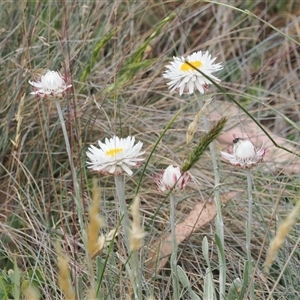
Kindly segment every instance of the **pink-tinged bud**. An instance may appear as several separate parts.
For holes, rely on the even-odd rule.
[[[175,167],[171,165],[166,168],[166,169],[161,171],[161,174],[157,176],[153,176],[153,177],[157,184],[159,190],[163,192],[172,190],[176,191],[178,190],[182,190],[190,179],[190,176],[188,172],[184,172],[183,174],[179,167]]]

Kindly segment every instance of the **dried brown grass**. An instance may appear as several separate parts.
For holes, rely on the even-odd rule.
[[[1,194],[1,214],[6,222],[1,224],[2,268],[10,266],[13,253],[18,257],[18,266],[24,273],[29,267],[41,273],[48,284],[38,284],[45,298],[59,297],[56,284],[57,272],[52,262],[54,257],[53,237],[62,238],[72,263],[72,278],[85,275],[82,264],[83,246],[71,195],[74,190],[62,136],[54,103],[38,100],[30,96],[27,81],[35,68],[61,69],[61,62],[66,62],[66,71],[72,75],[74,90],[62,104],[69,134],[76,168],[79,174],[83,205],[87,211],[90,196],[89,187],[92,174],[85,171],[85,151],[87,145],[112,134],[131,135],[144,142],[144,150],[149,153],[165,126],[180,108],[184,108],[157,148],[147,168],[140,193],[141,209],[148,235],[145,241],[145,248],[168,229],[169,206],[167,200],[155,190],[150,174],[169,164],[182,162],[190,150],[185,145],[186,130],[198,110],[195,97],[170,95],[161,74],[167,60],[173,55],[181,55],[204,49],[212,52],[224,65],[221,85],[239,101],[274,134],[290,140],[298,147],[299,131],[280,117],[276,112],[281,112],[297,123],[300,118],[298,97],[300,93],[298,79],[300,60],[298,45],[259,21],[228,7],[200,1],[154,2],[106,2],[100,1],[60,5],[24,2],[17,8],[11,3],[1,3],[1,72],[0,76],[1,106],[1,150],[0,154]],[[297,294],[297,258],[289,256],[289,252],[299,233],[297,228],[291,234],[269,277],[264,276],[260,270],[266,254],[267,242],[274,236],[279,221],[293,205],[291,200],[298,195],[299,176],[290,172],[285,174],[261,166],[254,174],[253,258],[259,262],[254,276],[260,299],[266,299],[282,264],[288,257],[291,261],[283,282],[277,286],[276,294],[279,299],[290,299]],[[239,200],[229,203],[224,209],[226,247],[225,251],[228,270],[227,284],[242,274],[245,257],[245,244],[246,194],[242,193]],[[201,296],[206,263],[202,258],[201,241],[204,236],[208,236],[212,250],[211,261],[214,268],[218,265],[217,252],[213,245],[214,225],[210,224],[194,233],[179,247],[180,257],[178,264],[186,271],[195,291]],[[192,171],[193,180],[177,207],[177,222],[183,222],[194,205],[210,196],[214,183],[210,154],[206,153]],[[113,93],[107,93],[106,88],[119,79],[117,75],[124,62],[153,31],[155,25],[173,12],[175,17],[150,44],[143,59],[153,59],[152,63]],[[284,9],[267,2],[258,2],[246,8],[241,0],[234,5],[248,9],[298,41],[300,34],[297,21],[298,3],[290,1]],[[222,164],[221,175],[223,192],[230,190],[245,191],[246,182],[242,173]],[[112,177],[104,177],[101,181],[108,227],[116,223],[116,217]],[[169,280],[168,264],[157,277],[146,284],[154,287],[156,299],[170,299],[171,291],[165,288]],[[114,27],[116,31],[113,37],[97,55],[96,60],[91,65],[91,57],[97,41]],[[126,183],[128,203],[134,195],[138,172],[133,178],[128,178]],[[208,91],[218,100],[229,101],[213,87]],[[243,127],[238,114],[234,124],[247,136],[247,128]],[[89,63],[91,69],[83,83],[78,80]],[[22,105],[22,116],[15,117],[19,110],[23,94],[27,96]],[[198,139],[202,132],[201,125],[193,138]],[[18,139],[17,151],[11,141]],[[221,103],[212,101],[212,110]],[[42,258],[36,246],[43,250]],[[264,101],[273,108],[264,107]],[[285,291],[288,285],[292,291]],[[17,225],[12,221],[18,219]]]

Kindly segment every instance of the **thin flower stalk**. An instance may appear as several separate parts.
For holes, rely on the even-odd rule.
[[[214,199],[216,206],[217,214],[215,223],[216,225],[216,233],[220,240],[222,249],[218,249],[219,274],[219,286],[220,300],[225,299],[226,273],[226,263],[224,260],[224,251],[225,247],[224,236],[224,226],[222,212],[222,205],[220,199],[220,191],[219,193],[220,180],[219,169],[217,161],[217,156],[213,140],[209,145],[212,160],[214,176],[214,184],[215,184],[213,192],[214,192]],[[204,113],[203,118],[204,127],[207,134],[209,131],[209,127],[207,119]],[[203,102],[200,98],[198,102],[201,109],[203,106]],[[222,127],[223,128],[227,120],[227,117]]]
[[[142,292],[142,273],[141,269],[139,265],[138,254],[137,250],[141,248],[143,244],[143,240],[146,234],[143,229],[141,225],[140,206],[140,200],[139,196],[136,196],[133,201],[131,205],[132,222],[131,226],[130,235],[130,248],[132,252],[131,254],[130,261],[133,277],[131,280],[137,291],[136,296],[140,298],[142,295],[141,290]]]
[[[125,245],[129,253],[130,247],[130,222],[127,208],[126,204],[125,191],[124,180],[123,175],[117,175],[113,177],[115,177],[115,181],[117,197],[119,201],[119,218],[124,232],[125,240]],[[137,276],[139,272],[138,271],[139,266],[138,263],[138,259],[136,251],[133,251],[130,256],[129,260],[129,264],[133,272],[130,273],[131,280],[134,290],[135,299],[137,300],[142,299],[142,280],[141,276]]]
[[[252,258],[251,253],[251,241],[252,231],[251,233],[252,227],[252,209],[253,205],[252,188],[252,184],[251,171],[250,169],[246,169],[247,183],[248,207],[248,218],[246,228],[246,248],[248,265],[249,275],[249,284],[248,289],[250,293],[250,299],[255,299],[254,294],[254,287],[253,282],[251,279],[253,268]]]
[[[55,102],[58,114],[62,129],[67,152],[70,165],[71,172],[73,181],[75,194],[75,198],[77,213],[79,220],[80,227],[83,233],[84,230],[85,232],[84,226],[83,217],[83,208],[82,204],[80,200],[81,199],[80,194],[79,186],[76,172],[72,156],[70,144],[65,124],[62,111],[60,106],[60,102],[56,99]]]
[[[125,190],[124,179],[123,175],[117,175],[113,177],[115,178],[116,192],[119,204],[119,216],[122,228],[124,232],[125,239],[125,243],[128,251],[130,249],[129,238],[130,226],[130,222],[128,214],[127,206],[126,205]]]
[[[172,241],[172,245],[173,251],[170,262],[171,266],[172,281],[173,287],[173,300],[180,299],[179,286],[179,279],[177,269],[177,241],[175,227],[175,210],[176,204],[175,193],[185,188],[185,187],[190,179],[190,175],[188,172],[184,172],[178,167],[174,167],[173,165],[170,165],[165,169],[157,176],[152,176],[156,182],[158,190],[162,192],[168,192],[170,195],[170,221]]]
[[[179,281],[177,269],[177,243],[176,234],[175,227],[176,229],[175,222],[175,213],[176,201],[174,193],[170,193],[170,220],[171,228],[172,240],[172,244],[173,252],[171,256],[171,271],[172,275],[173,293],[173,299],[175,300],[180,299],[179,286]]]
[[[251,240],[252,232],[251,234],[252,218],[252,208],[253,204],[252,193],[252,182],[251,173],[250,169],[255,166],[262,161],[268,149],[261,148],[257,148],[253,145],[251,141],[245,139],[239,138],[234,138],[233,143],[233,150],[226,152],[221,151],[221,154],[225,160],[226,160],[231,164],[236,167],[241,168],[246,170],[247,182],[248,208],[248,219],[246,223],[246,247],[248,270],[249,275],[248,280],[249,284],[248,288],[247,293],[250,292],[250,299],[254,299],[254,286],[252,281],[252,277],[253,267],[251,253]]]

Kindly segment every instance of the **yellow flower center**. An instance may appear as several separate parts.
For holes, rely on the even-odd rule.
[[[111,149],[107,151],[106,150],[106,155],[113,157],[120,153],[121,152],[123,152],[123,148],[115,148]]]
[[[181,66],[180,70],[181,68],[181,72],[182,71],[186,72],[191,70],[192,71],[195,69],[193,68],[189,65],[187,63],[183,63]],[[196,68],[200,69],[198,68],[202,67],[203,64],[199,61],[193,61],[188,63],[190,64]]]

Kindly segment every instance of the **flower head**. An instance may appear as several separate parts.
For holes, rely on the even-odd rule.
[[[131,176],[133,173],[130,168],[139,166],[141,162],[145,159],[138,156],[145,154],[141,150],[143,143],[139,141],[139,142],[134,145],[135,141],[134,137],[129,136],[126,138],[120,138],[114,135],[113,138],[105,139],[105,143],[98,141],[100,149],[92,145],[91,144],[86,153],[90,160],[88,163],[90,168],[101,173],[107,173],[117,175],[121,174],[125,172]]]
[[[227,160],[228,160],[230,164],[244,168],[250,168],[261,162],[267,150],[262,147],[259,149],[255,148],[255,147],[251,142],[251,141],[240,138],[235,138],[233,141],[233,151],[231,152],[222,152],[221,150],[221,155]]]
[[[37,95],[43,98],[45,98],[48,96],[55,96],[60,98],[64,96],[66,92],[72,85],[70,84],[68,85],[65,78],[58,72],[49,70],[47,70],[47,72],[43,75],[41,77],[39,81],[29,81],[29,82],[33,87],[34,91],[29,94],[32,94]]]
[[[221,81],[216,77],[211,74],[224,68],[219,64],[221,63],[213,64],[217,57],[212,58],[208,51],[203,54],[201,50],[193,53],[185,58],[173,57],[174,61],[170,63],[167,67],[167,71],[163,72],[163,77],[170,80],[167,84],[171,90],[171,92],[178,89],[181,96],[184,92],[190,94],[194,93],[194,89],[198,89],[199,93],[204,93],[207,89],[209,84],[211,84],[211,81],[204,77],[201,73],[195,70],[198,69],[206,75],[215,81]],[[186,63],[186,61],[196,68],[196,69],[192,67]]]
[[[164,170],[162,170],[160,175],[158,176],[153,176],[153,177],[157,184],[159,190],[163,192],[166,191],[175,190],[175,191],[183,189],[186,185],[189,180],[190,180],[190,176],[188,172],[186,172],[182,173],[181,169],[179,167],[175,167],[171,165],[170,165]]]

